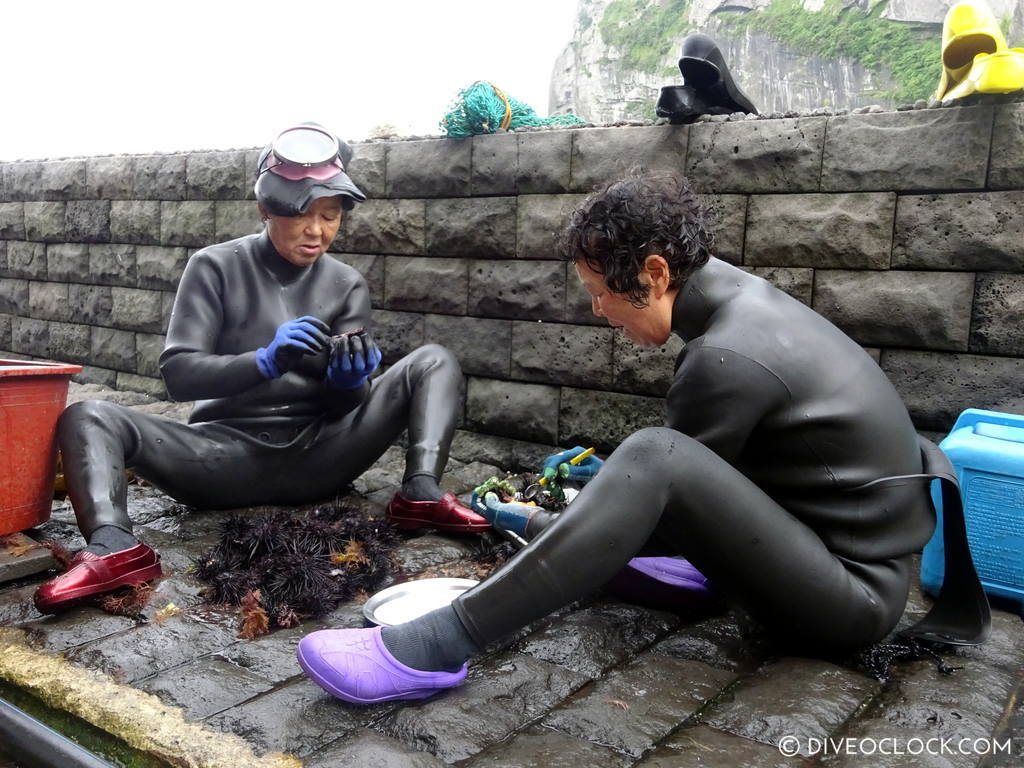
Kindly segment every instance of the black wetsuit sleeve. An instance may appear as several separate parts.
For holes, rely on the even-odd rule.
[[[674,380],[667,395],[667,426],[691,437],[708,447],[725,460],[733,464],[742,452],[750,435],[764,417],[787,404],[789,395],[785,385],[768,369],[748,358],[730,350],[689,344],[680,356]]]
[[[160,358],[160,369],[170,396],[178,402],[226,397],[243,392],[266,381],[256,366],[256,349],[240,354],[219,354],[215,352],[223,321],[222,306],[223,277],[212,262],[197,253],[189,261],[180,280],[173,307],[164,350]]]
[[[331,333],[335,335],[354,331],[363,328],[370,330],[371,301],[368,287],[364,277],[359,275],[346,300],[342,311],[330,321]]]

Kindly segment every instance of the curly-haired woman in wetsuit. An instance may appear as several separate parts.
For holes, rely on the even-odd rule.
[[[905,606],[911,581],[911,555],[928,540],[935,526],[923,449],[902,401],[877,364],[854,342],[821,316],[760,278],[713,257],[713,241],[702,206],[682,178],[667,176],[630,176],[590,198],[573,215],[565,235],[566,254],[592,299],[593,311],[640,346],[661,346],[673,332],[685,341],[667,397],[667,426],[640,430],[623,441],[562,514],[534,516],[523,529],[531,543],[492,576],[445,607],[399,626],[361,630],[322,630],[303,638],[297,654],[308,675],[330,692],[353,703],[423,697],[462,681],[470,655],[607,582],[637,553],[684,556],[706,576],[716,591],[741,605],[779,639],[804,652],[827,654],[850,651],[878,641],[894,628]],[[492,505],[494,515],[515,516],[515,511]]]

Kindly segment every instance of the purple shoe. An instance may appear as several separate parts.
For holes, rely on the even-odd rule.
[[[705,577],[688,560],[672,557],[641,557],[633,559],[604,586],[616,596],[629,602],[683,614],[695,615],[716,608],[717,600]]]
[[[319,686],[335,696],[353,703],[368,704],[397,699],[419,699],[428,697],[443,689],[456,686],[464,680],[467,674],[467,665],[455,673],[420,671],[402,664],[388,651],[382,640],[380,626],[366,629],[319,630],[303,637],[297,648],[297,659],[304,672]]]

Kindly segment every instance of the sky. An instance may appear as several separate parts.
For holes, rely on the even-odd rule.
[[[318,121],[349,141],[365,138],[376,125],[391,123],[403,135],[440,135],[438,123],[461,89],[483,78],[547,116],[548,86],[554,61],[570,39],[578,0],[362,0],[278,0],[8,0],[0,5],[0,71],[3,75],[0,115],[0,161],[92,155],[262,146],[287,125],[307,120]]]

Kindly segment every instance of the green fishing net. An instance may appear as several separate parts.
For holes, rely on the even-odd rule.
[[[478,134],[494,133],[498,130],[511,130],[522,127],[559,125],[564,126],[578,125],[586,122],[572,113],[542,118],[528,105],[507,95],[488,81],[478,81],[459,92],[453,104],[439,124],[448,137],[460,138]]]

